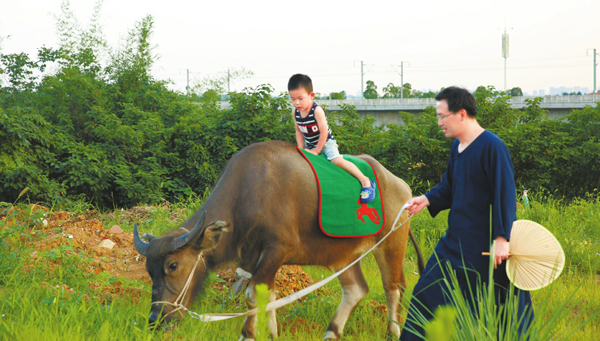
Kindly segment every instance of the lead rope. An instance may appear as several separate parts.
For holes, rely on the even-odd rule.
[[[342,269],[327,278],[308,287],[269,303],[266,308],[267,312],[277,309],[295,301],[321,287],[337,277],[342,273],[362,259],[380,244],[392,233],[411,219],[412,215],[399,225],[395,226],[403,211],[409,206],[405,203],[401,208],[394,222],[390,231],[378,242],[370,249],[354,261]],[[161,303],[172,305],[176,307],[170,314],[181,309],[186,311],[189,315],[196,319],[206,322],[218,321],[238,317],[256,315],[258,311],[258,307],[243,313],[229,313],[199,314],[188,309],[182,304],[183,298],[186,294],[189,288],[195,270],[200,259],[205,260],[202,251],[198,257],[185,285],[177,299],[173,303],[166,301],[158,301],[150,303],[155,304]]]

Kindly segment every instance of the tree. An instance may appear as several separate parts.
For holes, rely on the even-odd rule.
[[[413,93],[412,87],[410,83],[405,83],[402,87],[396,86],[392,83],[390,83],[383,89],[384,93],[383,98],[400,98],[419,97],[417,94],[421,92],[415,91]]]
[[[377,90],[377,86],[375,85],[373,81],[370,80],[366,82],[367,88],[364,92],[363,94],[364,98],[369,99],[374,99],[378,98]]]
[[[401,96],[401,89],[399,86],[395,86],[393,83],[389,83],[386,87],[383,88],[383,98],[400,98]]]
[[[509,95],[514,96],[512,97],[519,96],[523,96],[523,93],[520,87],[513,87],[513,88],[509,90]]]
[[[410,83],[404,83],[403,86],[403,90],[402,88],[403,94],[403,98],[407,98],[411,96],[412,91],[412,87]]]
[[[417,90],[413,90],[411,97],[418,98],[435,98],[435,97],[437,94],[437,92],[430,91],[426,92],[422,92]]]
[[[335,100],[342,100],[347,98],[345,90],[340,92],[334,92],[330,93],[330,99]]]

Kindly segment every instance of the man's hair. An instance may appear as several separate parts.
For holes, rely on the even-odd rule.
[[[313,89],[312,82],[309,76],[302,74],[295,74],[289,79],[288,86],[288,91],[290,91],[295,90],[300,88],[304,88],[309,94],[313,92]]]
[[[477,111],[477,107],[475,99],[473,95],[467,90],[463,88],[453,86],[444,89],[438,93],[435,98],[437,101],[446,100],[447,102],[449,111],[456,113],[462,109],[464,109],[469,117],[476,117]]]

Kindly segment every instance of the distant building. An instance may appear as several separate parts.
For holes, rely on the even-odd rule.
[[[539,96],[545,96],[545,90],[544,89],[540,89],[539,92]]]
[[[533,96],[537,96],[538,95],[538,91],[537,90],[533,90]]]

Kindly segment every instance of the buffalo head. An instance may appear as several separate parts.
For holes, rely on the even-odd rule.
[[[202,255],[216,246],[222,233],[227,231],[228,224],[222,221],[216,221],[204,227],[203,224],[206,211],[199,220],[191,231],[181,228],[158,238],[148,234],[148,242],[141,240],[136,223],[134,227],[134,244],[137,252],[146,257],[146,268],[153,282],[151,312],[149,319],[151,325],[162,322],[168,322],[175,317],[175,312],[182,316],[183,310],[177,310],[173,304],[180,295],[194,266],[199,259],[188,290],[185,295],[179,300],[187,309],[191,306],[207,274],[207,268]]]

